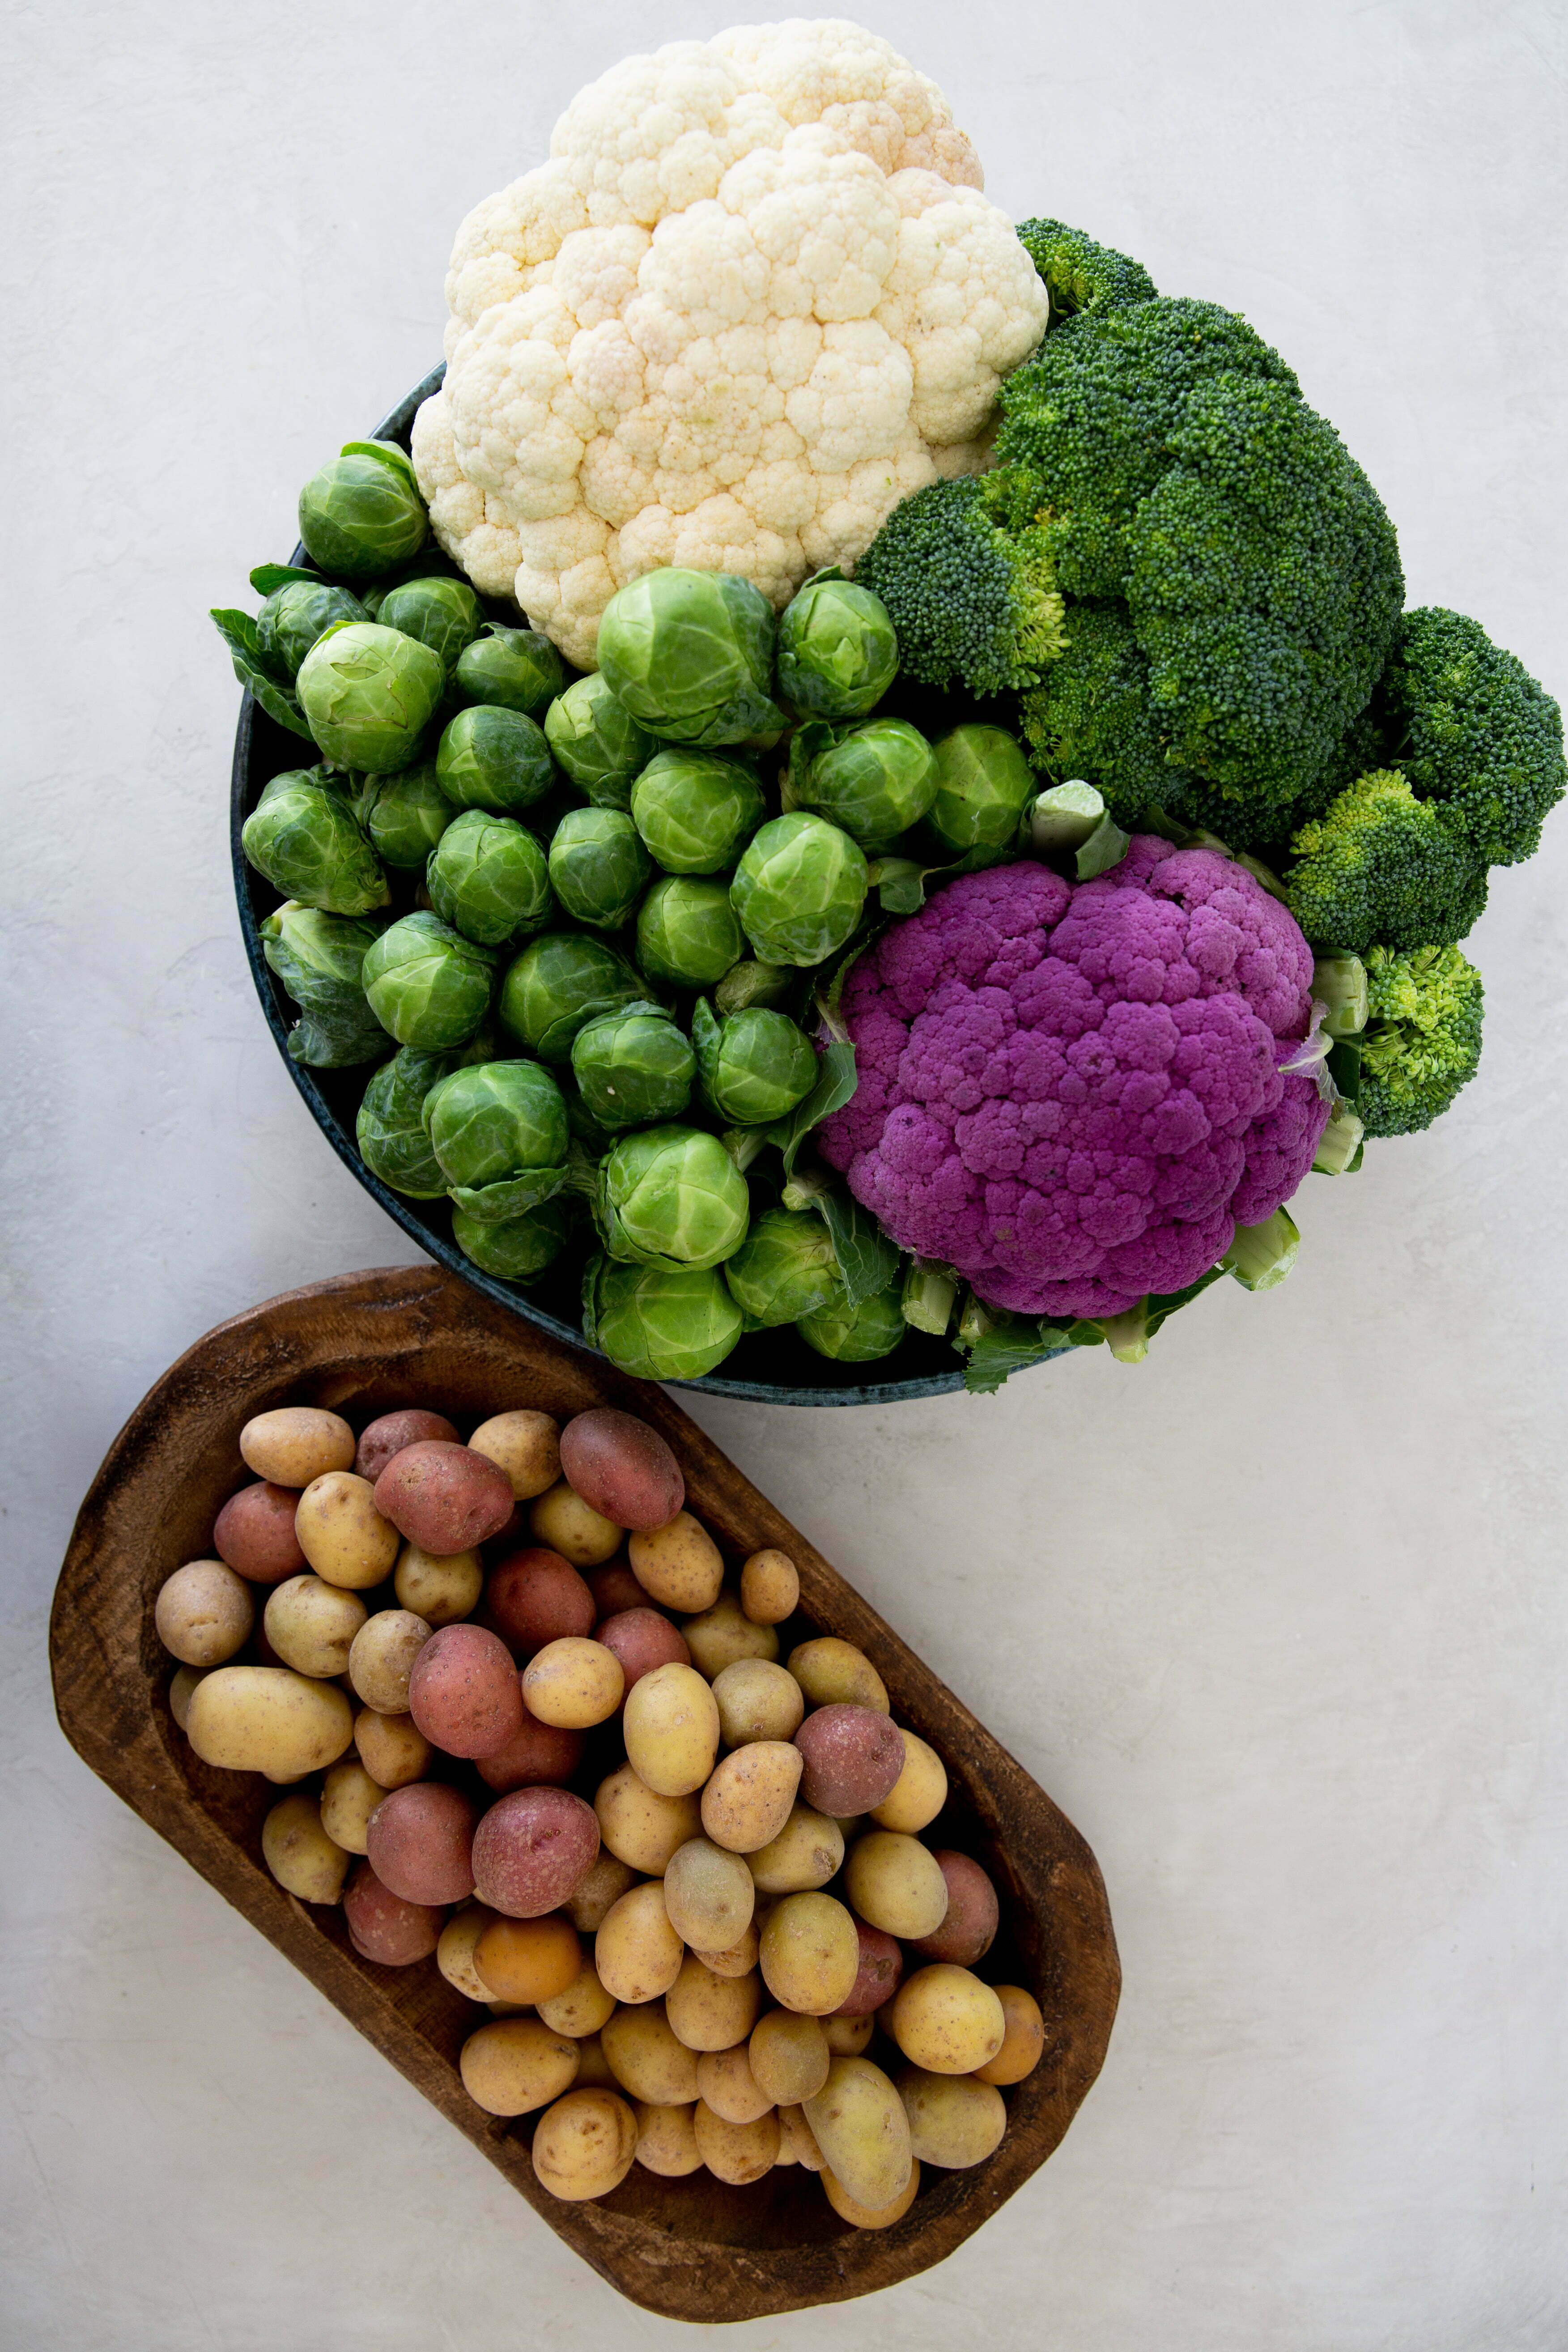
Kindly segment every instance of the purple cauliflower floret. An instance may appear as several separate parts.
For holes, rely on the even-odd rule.
[[[843,1015],[858,1052],[858,1091],[820,1130],[825,1155],[903,1248],[952,1264],[991,1305],[1053,1318],[1103,1317],[1187,1286],[1220,1258],[1237,1223],[1259,1223],[1293,1193],[1312,1160],[1329,1111],[1311,1076],[1280,1071],[1309,1030],[1313,956],[1291,914],[1234,861],[1139,835],[1115,869],[1075,887],[1036,862],[1022,861],[954,880],[859,960],[843,990]]]

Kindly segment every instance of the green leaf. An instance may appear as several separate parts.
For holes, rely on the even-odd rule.
[[[1176,1293],[1151,1295],[1145,1302],[1148,1337],[1154,1337],[1170,1316],[1194,1300],[1221,1278],[1226,1269],[1221,1262],[1210,1268],[1194,1282]]]
[[[293,692],[278,683],[262,666],[255,618],[238,610],[214,608],[210,615],[228,646],[237,678],[267,714],[286,728],[308,740],[314,740]]]
[[[786,1179],[793,1172],[795,1158],[805,1137],[823,1120],[846,1105],[854,1097],[858,1085],[855,1046],[847,1042],[834,1042],[821,1055],[819,1075],[811,1090],[784,1118],[765,1129],[766,1139],[781,1149]]]
[[[516,1177],[479,1187],[450,1187],[448,1195],[458,1207],[483,1223],[494,1223],[521,1215],[557,1195],[568,1181],[568,1167],[564,1164],[556,1167],[525,1171]]]
[[[361,455],[374,458],[400,476],[417,497],[422,496],[410,456],[400,445],[377,439],[354,440],[342,446],[340,456]]]
[[[812,1203],[828,1226],[849,1307],[857,1307],[889,1286],[898,1275],[901,1254],[870,1213],[846,1192],[836,1187],[817,1196]]]
[[[256,567],[249,572],[249,583],[256,592],[265,597],[270,595],[279,588],[293,582],[323,584],[323,575],[316,570],[285,564],[268,563]]]
[[[968,1356],[964,1372],[964,1386],[969,1394],[994,1394],[1013,1373],[1066,1351],[1068,1343],[1060,1329],[1030,1318],[1017,1318],[995,1323],[976,1340]]]
[[[937,865],[922,865],[910,858],[887,857],[872,861],[871,878],[884,916],[900,917],[918,912],[924,905],[930,887],[966,874],[983,870],[1005,861],[1012,854],[1009,849],[975,848],[952,860]]]
[[[596,1348],[598,1340],[597,1289],[600,1277],[605,1265],[605,1253],[598,1251],[590,1255],[584,1266],[582,1283],[582,1303],[584,1337],[589,1348]]]

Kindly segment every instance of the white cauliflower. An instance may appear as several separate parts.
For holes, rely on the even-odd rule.
[[[933,478],[976,471],[984,464],[999,379],[1036,346],[1047,325],[1047,295],[1006,217],[983,197],[980,163],[938,89],[882,39],[845,20],[793,20],[671,45],[621,63],[578,95],[553,131],[550,161],[476,207],[458,231],[447,279],[447,380],[416,418],[412,453],[437,539],[485,593],[510,593],[574,663],[592,667],[599,616],[616,587],[666,564],[742,573],[781,607],[811,571],[857,559],[898,502]]]

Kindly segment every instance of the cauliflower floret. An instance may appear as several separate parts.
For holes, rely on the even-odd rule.
[[[416,421],[414,460],[437,540],[487,593],[508,588],[575,664],[593,665],[599,615],[616,585],[662,563],[729,570],[752,579],[779,608],[819,565],[855,561],[900,499],[931,480],[980,470],[989,450],[998,380],[1037,344],[1049,316],[1047,291],[1005,217],[983,197],[980,163],[939,89],[880,38],[845,20],[792,20],[670,45],[621,63],[575,97],[552,132],[550,159],[475,208],[458,231],[447,277],[447,383]]]

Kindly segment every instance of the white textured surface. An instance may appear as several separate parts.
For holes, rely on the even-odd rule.
[[[75,1761],[53,1726],[43,1664],[47,1601],[76,1501],[115,1427],[159,1369],[214,1319],[299,1279],[410,1254],[315,1134],[258,1016],[228,898],[224,810],[235,692],[204,608],[239,598],[249,562],[287,551],[297,483],[431,364],[450,231],[468,204],[535,160],[572,89],[627,49],[731,21],[725,5],[231,6],[12,4],[3,22],[10,117],[5,614],[7,1366],[0,1901],[0,2346],[78,2352],[414,2352],[673,2344],[678,2332],[615,2298],[314,1992]],[[1359,1181],[1308,1183],[1301,1266],[1284,1293],[1253,1301],[1228,1285],[1173,1327],[1139,1371],[1088,1358],[977,1400],[836,1416],[703,1404],[700,1417],[1004,1737],[1083,1828],[1104,1865],[1127,1968],[1125,2001],[1106,2073],[1055,2161],[946,2267],[881,2299],[741,2331],[759,2348],[985,2342],[1010,2352],[1550,2352],[1568,2342],[1563,1473],[1563,816],[1537,863],[1500,878],[1472,947],[1488,978],[1489,1043],[1482,1076],[1431,1136],[1380,1147]],[[946,86],[1008,209],[1058,213],[1139,254],[1163,288],[1232,302],[1281,345],[1383,490],[1402,530],[1413,598],[1471,609],[1563,694],[1568,684],[1563,103],[1568,20],[1552,0],[1254,8],[1242,0],[1113,0],[1074,11],[922,4],[863,11]]]

